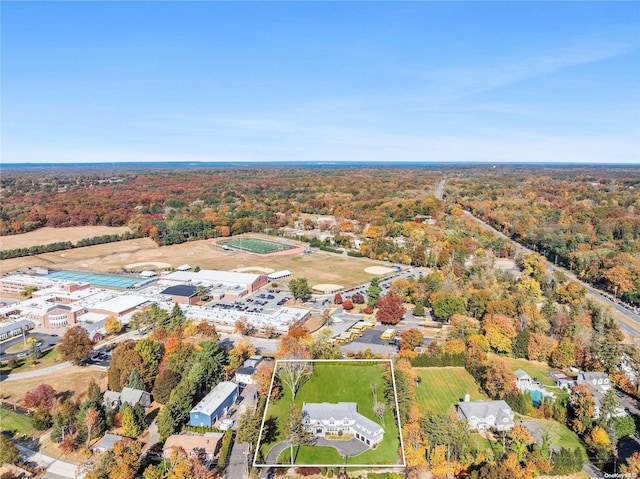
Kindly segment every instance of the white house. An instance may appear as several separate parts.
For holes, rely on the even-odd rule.
[[[528,375],[523,369],[519,369],[515,371],[516,379],[516,387],[521,391],[529,389],[533,386],[534,382],[530,375]]]
[[[465,401],[457,403],[457,411],[460,419],[467,421],[471,430],[483,431],[489,429],[495,429],[499,431],[507,431],[513,428],[514,424],[514,413],[504,400],[490,400],[492,401],[479,400],[471,402],[468,395],[465,395]]]
[[[362,415],[357,412],[357,404],[353,402],[340,402],[336,404],[323,402],[324,403],[304,403],[302,411],[303,425],[317,437],[324,437],[328,435],[340,435],[340,431],[345,434],[351,434],[358,440],[371,447],[381,442],[384,436],[384,429],[377,423]]]
[[[602,401],[604,397],[611,389],[611,384],[607,373],[603,372],[586,372],[580,371],[575,385],[582,385],[586,387],[592,395],[594,402],[594,416],[596,419],[600,417]],[[628,414],[619,403],[613,414],[615,416],[624,416]]]

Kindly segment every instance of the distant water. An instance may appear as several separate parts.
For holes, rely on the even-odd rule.
[[[118,170],[144,170],[167,169],[171,170],[188,169],[232,169],[245,168],[249,169],[284,168],[308,168],[312,169],[333,168],[475,168],[481,167],[492,168],[532,167],[553,168],[561,167],[578,168],[634,168],[640,166],[636,164],[621,164],[617,165],[590,163],[552,163],[546,162],[530,163],[516,162],[512,163],[466,162],[365,162],[361,161],[319,162],[191,162],[172,161],[174,162],[112,162],[90,163],[8,163],[2,164],[1,168],[7,170],[39,170],[84,169],[89,170],[96,169],[113,171]]]

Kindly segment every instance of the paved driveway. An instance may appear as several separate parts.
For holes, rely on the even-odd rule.
[[[360,441],[354,438],[347,440],[330,440],[318,437],[314,445],[319,446],[326,446],[335,448],[342,456],[347,458],[356,456],[368,450],[370,448]]]

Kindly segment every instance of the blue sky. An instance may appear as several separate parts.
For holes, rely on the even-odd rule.
[[[2,162],[235,161],[404,161],[518,162],[545,161],[618,163],[640,162],[640,2],[204,2],[112,2],[1,2]]]

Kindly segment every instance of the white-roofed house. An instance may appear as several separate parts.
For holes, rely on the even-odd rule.
[[[469,401],[467,396],[465,396],[465,401],[457,403],[457,408],[458,416],[463,420],[467,421],[471,430],[476,430],[483,431],[489,429],[495,429],[499,431],[506,431],[512,429],[514,425],[514,414],[508,404],[503,400],[485,400]]]
[[[328,435],[340,435],[340,431],[347,434],[351,434],[358,440],[371,447],[381,442],[384,437],[384,430],[379,424],[357,412],[357,404],[353,402],[330,403],[324,402],[322,403],[304,403],[302,408],[303,426],[316,437],[324,437]]]

